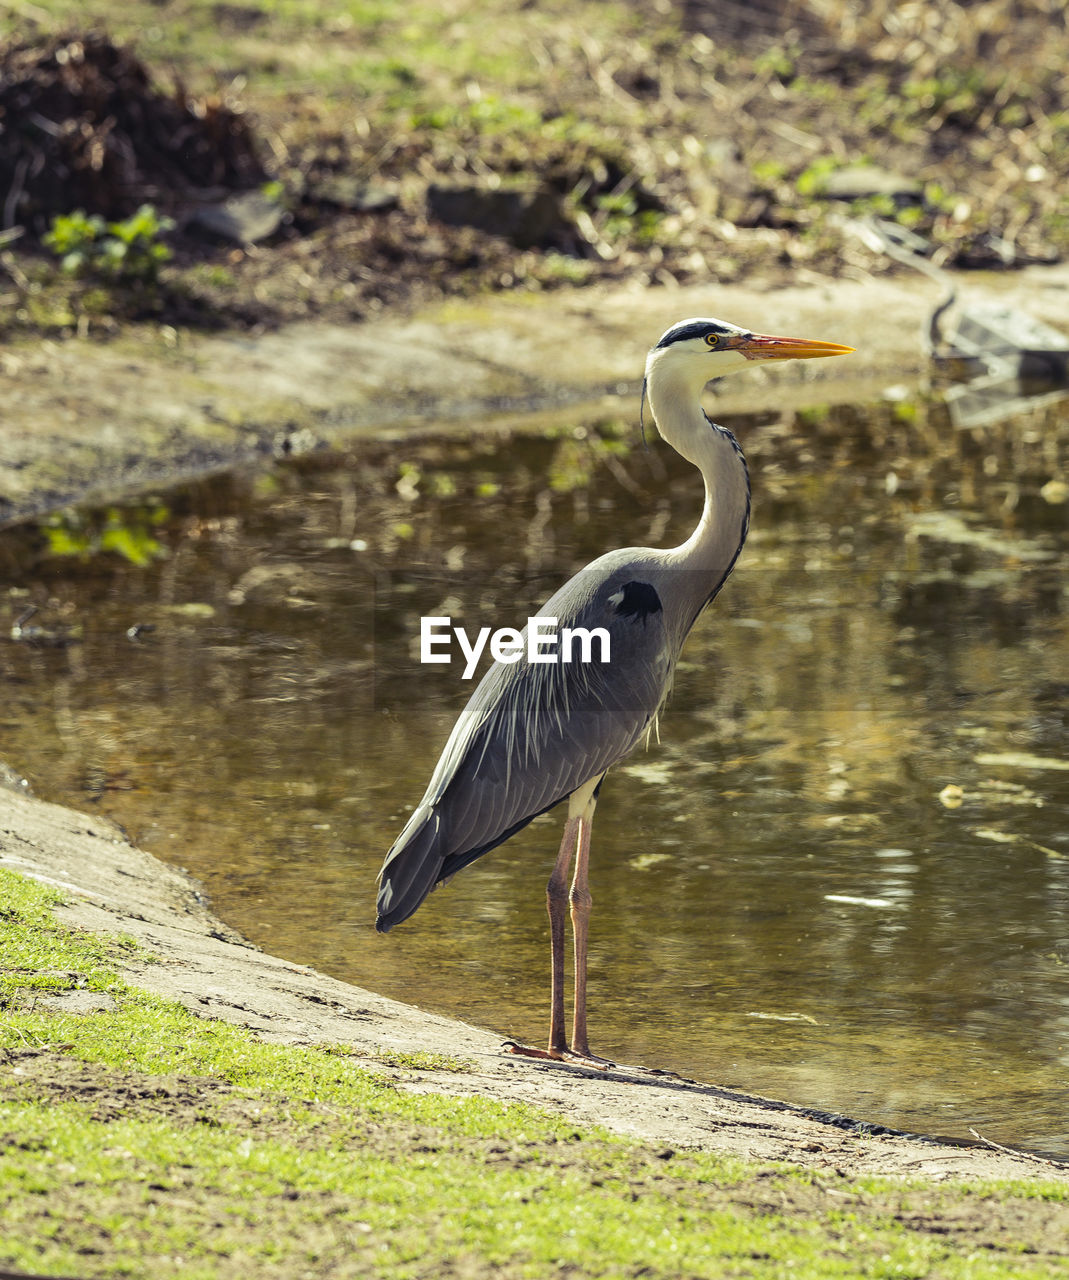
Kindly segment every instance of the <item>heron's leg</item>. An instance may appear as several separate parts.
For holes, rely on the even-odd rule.
[[[592,899],[589,887],[589,858],[594,810],[597,799],[592,795],[581,818],[574,875],[569,896],[574,940],[575,966],[575,987],[571,1055],[596,1065],[612,1065],[591,1053],[588,1041],[586,991],[587,978],[588,928]]]
[[[590,898],[587,882],[591,823],[596,802],[595,793],[601,780],[600,775],[581,787],[570,796],[568,817],[554,868],[547,886],[547,905],[551,930],[551,1013],[549,1046],[545,1051],[509,1042],[504,1046],[508,1052],[539,1058],[563,1059],[598,1068],[614,1065],[590,1054],[586,1047],[586,924],[589,916]],[[576,951],[576,1000],[572,1050],[568,1049],[564,1029],[564,933],[570,902]],[[569,892],[568,883],[572,854],[579,849],[575,875]]]
[[[565,1035],[564,980],[565,921],[569,899],[568,878],[572,856],[578,839],[582,839],[583,822],[580,816],[568,816],[555,865],[547,886],[547,903],[551,935],[551,1014],[548,1053],[552,1056],[561,1056],[567,1052],[567,1043]]]
[[[565,1032],[564,993],[564,970],[565,924],[568,911],[568,884],[571,861],[581,829],[581,815],[570,811],[554,867],[547,885],[547,907],[550,921],[551,943],[551,1015],[548,1050],[542,1050],[508,1041],[505,1046],[508,1052],[530,1057],[560,1059],[568,1055]]]

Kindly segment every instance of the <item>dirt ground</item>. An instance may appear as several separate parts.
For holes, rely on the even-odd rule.
[[[113,334],[131,317],[203,328],[261,329],[308,317],[346,324],[439,298],[631,281],[647,287],[886,273],[892,264],[846,231],[849,220],[876,213],[923,237],[935,261],[952,267],[1012,267],[1058,261],[1068,246],[1059,197],[1066,159],[1059,120],[1065,93],[1066,17],[1040,0],[926,6],[713,4],[690,0],[615,25],[579,6],[564,19],[527,5],[513,24],[541,57],[528,67],[527,48],[485,84],[459,66],[450,77],[423,63],[404,68],[404,34],[379,54],[409,88],[380,97],[327,78],[311,94],[278,84],[271,70],[294,39],[326,39],[252,7],[220,6],[212,19],[227,69],[225,87],[175,48],[106,33],[123,18],[105,3],[87,7],[83,30],[23,19],[0,47],[0,111],[47,125],[0,136],[0,186],[6,193],[3,225],[25,232],[1,261],[15,305],[0,309],[0,333]],[[131,215],[144,201],[172,220],[164,270],[82,271],[72,291],[57,289],[47,237],[52,218],[78,209],[110,219]],[[250,196],[269,227],[205,232],[204,211],[228,196]],[[373,71],[376,35],[353,23],[332,32],[330,43]],[[487,18],[462,3],[452,15],[448,42]]]
[[[954,1146],[875,1129],[855,1120],[807,1112],[778,1101],[751,1097],[710,1084],[623,1067],[605,1073],[515,1057],[504,1051],[499,1038],[483,1030],[394,1001],[259,951],[211,914],[193,880],[129,844],[117,830],[97,818],[42,802],[11,787],[0,788],[0,865],[58,888],[69,896],[60,918],[76,927],[131,936],[155,959],[126,966],[128,980],[180,1003],[200,1014],[238,1024],[266,1039],[286,1043],[345,1045],[368,1055],[434,1053],[474,1064],[466,1070],[396,1071],[398,1088],[487,1097],[550,1108],[585,1125],[595,1124],[669,1148],[705,1149],[847,1175],[876,1174],[930,1180],[1040,1179],[1069,1182],[1069,1167],[988,1145]],[[91,1070],[68,1064],[60,1068],[54,1055],[21,1057],[22,1074],[38,1072],[57,1096],[92,1096],[96,1108],[140,1106],[166,1110],[200,1105],[196,1089],[174,1080],[145,1092],[145,1081],[95,1081]],[[89,1014],[103,996],[77,991],[52,998]]]

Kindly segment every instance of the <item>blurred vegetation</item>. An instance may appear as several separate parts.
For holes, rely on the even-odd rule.
[[[61,259],[62,270],[71,274],[98,274],[116,281],[149,283],[155,281],[161,265],[172,257],[172,252],[159,238],[174,227],[173,219],[160,217],[151,205],[143,205],[132,217],[107,224],[99,215],[87,216],[82,210],[54,216],[50,230],[42,238],[42,243]]]
[[[74,557],[86,561],[101,554],[115,555],[138,567],[144,567],[168,554],[158,535],[160,528],[170,518],[170,511],[163,505],[155,500],[122,508],[112,506],[103,511],[64,510],[48,517],[40,527],[50,555],[61,557]]]
[[[0,134],[0,177],[4,182],[0,327],[6,330],[106,332],[119,318],[146,314],[173,324],[270,324],[305,314],[359,320],[381,308],[459,291],[569,287],[618,277],[647,284],[756,278],[765,282],[892,269],[849,233],[849,220],[872,212],[898,221],[929,240],[935,260],[952,265],[1006,267],[1061,258],[1069,249],[1069,34],[1064,0],[902,3],[800,0],[780,5],[689,0],[656,8],[610,1],[532,4],[381,0],[259,0],[255,3],[44,0],[21,9],[0,52],[0,104],[10,122]],[[107,298],[83,271],[62,280],[41,239],[78,213],[119,225],[147,203],[157,212],[158,228],[106,282]],[[261,188],[267,177],[285,214],[273,232],[251,243],[197,233],[194,214],[207,202]],[[159,287],[130,306],[128,285],[158,271]],[[94,230],[87,258],[104,242]]]

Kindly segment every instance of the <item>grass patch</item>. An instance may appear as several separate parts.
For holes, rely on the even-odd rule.
[[[324,1051],[343,1057],[350,1057],[366,1063],[372,1063],[415,1072],[463,1072],[477,1070],[477,1064],[472,1060],[441,1053],[418,1051],[394,1051],[384,1047],[374,1052],[367,1052],[344,1045],[324,1046]]]
[[[129,987],[108,964],[126,946],[62,927],[54,919],[55,891],[0,872],[0,967],[7,992],[34,986],[32,973],[77,975],[114,998],[115,1009],[84,1015],[9,1006],[0,1033],[0,1264],[40,1272],[199,1277],[274,1276],[677,1276],[1042,1277],[1065,1275],[1065,1188],[1052,1185],[928,1189],[796,1172],[700,1153],[670,1152],[594,1132],[580,1132],[560,1117],[518,1105],[409,1092],[397,1086],[396,1069],[463,1069],[435,1055],[381,1055],[396,1071],[389,1077],[338,1049],[266,1045],[234,1026],[196,1017],[181,1007]]]
[[[130,955],[137,949],[132,940],[116,937],[108,938],[73,933],[56,922],[52,908],[64,899],[59,891],[0,868],[0,1009],[7,1009],[17,992],[29,990],[63,991],[81,987],[106,994],[123,985],[114,972],[114,960],[121,955]]]

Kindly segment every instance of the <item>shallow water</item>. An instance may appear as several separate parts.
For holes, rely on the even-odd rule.
[[[985,431],[953,431],[938,404],[734,420],[755,480],[752,535],[732,581],[692,634],[656,741],[609,774],[595,820],[590,984],[592,1042],[599,1053],[910,1130],[967,1138],[971,1127],[996,1140],[1069,1156],[1069,751],[1067,747],[1069,506],[1057,484],[1069,461],[1069,417],[1063,404]],[[690,533],[701,499],[697,474],[662,448],[627,448],[613,424],[594,424],[552,440],[382,446],[215,478],[126,508],[86,513],[0,535],[3,633],[35,605],[0,651],[7,695],[0,713],[0,755],[45,796],[111,814],[140,845],[201,877],[219,913],[264,947],[374,989],[538,1043],[546,1035],[548,947],[543,888],[559,841],[561,814],[548,814],[434,894],[411,921],[384,938],[373,932],[375,876],[470,690],[459,667],[418,663],[419,617],[447,613],[470,628],[521,623],[567,574],[612,545],[672,545]]]

